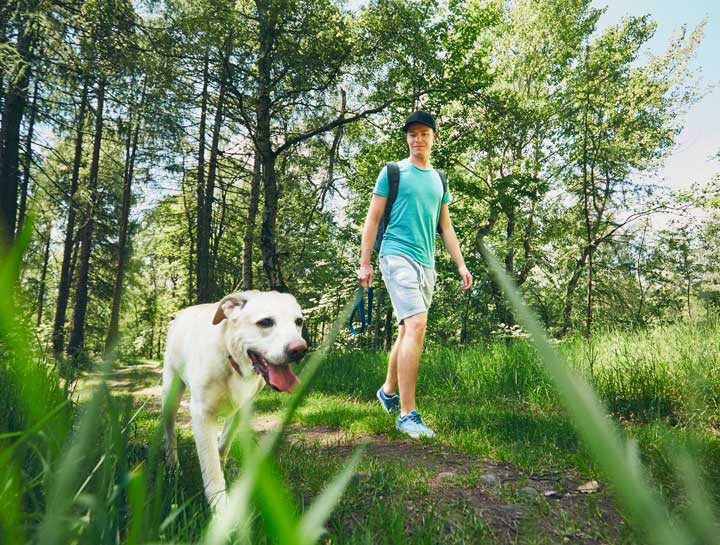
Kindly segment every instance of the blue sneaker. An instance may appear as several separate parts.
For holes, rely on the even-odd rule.
[[[400,399],[399,395],[395,394],[388,396],[384,391],[384,387],[381,387],[377,392],[376,396],[381,403],[385,411],[389,413],[399,410],[400,404]]]
[[[435,436],[434,432],[422,422],[420,415],[416,411],[412,411],[403,417],[398,416],[396,424],[397,429],[405,433],[414,439],[423,438],[431,438]]]

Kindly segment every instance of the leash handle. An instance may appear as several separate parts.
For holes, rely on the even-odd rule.
[[[373,287],[369,287],[368,290],[368,301],[367,320],[367,324],[369,327],[372,323],[373,298]]]
[[[361,286],[356,289],[356,297],[354,306],[351,313],[348,326],[351,334],[356,335],[364,332],[367,326],[371,324],[372,320],[373,287],[368,288],[368,303],[367,322],[364,303],[364,288]],[[353,324],[356,314],[359,314],[360,326],[359,330],[355,328]]]

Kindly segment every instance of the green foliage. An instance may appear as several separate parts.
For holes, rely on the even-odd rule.
[[[53,139],[36,143],[30,169],[30,203],[42,216],[26,257],[21,286],[29,296],[45,293],[39,333],[44,342],[50,333],[67,213],[89,205],[86,186],[93,129],[92,114],[78,127],[77,110],[85,84],[92,94],[98,77],[107,78],[108,92],[86,330],[89,355],[102,349],[108,326],[119,228],[118,216],[130,134],[138,130],[127,272],[120,316],[125,337],[119,347],[125,355],[158,356],[165,328],[174,311],[195,301],[200,109],[206,104],[205,179],[209,176],[210,131],[223,89],[210,234],[211,300],[241,286],[250,185],[253,178],[259,89],[267,87],[278,199],[273,246],[285,283],[309,312],[308,335],[319,341],[353,288],[360,232],[374,182],[383,164],[408,153],[399,128],[410,109],[421,107],[437,113],[440,131],[433,164],[449,172],[452,219],[477,286],[468,294],[458,290],[454,264],[446,253],[438,252],[439,278],[428,335],[430,344],[472,344],[512,325],[513,318],[485,269],[477,243],[482,239],[503,255],[504,264],[554,335],[577,330],[590,310],[597,328],[620,322],[631,326],[673,321],[684,306],[692,316],[714,313],[716,260],[696,258],[711,249],[712,230],[687,231],[694,269],[689,294],[676,279],[684,276],[683,252],[667,251],[667,240],[636,227],[649,211],[674,204],[649,185],[635,183],[634,172],[652,170],[669,150],[682,122],[681,114],[700,96],[687,65],[702,37],[703,26],[674,38],[665,54],[644,61],[642,51],[655,29],[650,17],[630,18],[600,32],[597,25],[600,12],[587,1],[447,2],[371,2],[359,9],[322,0],[284,2],[170,1],[138,6],[106,0],[54,7],[45,14],[35,11],[39,45],[33,77],[39,79],[38,119]],[[261,224],[270,216],[261,182],[258,214],[248,231],[253,234],[253,285],[261,289],[268,285]],[[79,192],[71,201],[68,192],[77,130],[85,129]],[[325,131],[327,123],[376,107],[377,113]],[[677,200],[712,209],[711,189],[704,198],[681,195]],[[593,253],[592,302],[587,306],[587,253]],[[270,85],[260,77],[260,63],[270,62]],[[47,273],[43,276],[45,240],[51,239]],[[370,346],[363,339],[347,339],[347,346]],[[208,76],[204,103],[202,78],[207,60]],[[261,44],[272,46],[263,62]]]

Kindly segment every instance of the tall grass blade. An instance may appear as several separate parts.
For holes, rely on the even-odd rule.
[[[131,471],[128,476],[127,493],[129,502],[130,518],[125,545],[135,545],[143,542],[145,519],[145,506],[147,491],[147,485],[142,471]]]
[[[11,544],[25,542],[25,532],[22,526],[22,516],[20,507],[21,493],[21,476],[15,464],[3,463],[0,467],[0,542]]]
[[[18,235],[14,245],[9,248],[3,248],[0,244],[0,352],[5,347],[10,361],[14,361],[16,365],[27,365],[31,360],[28,348],[29,344],[28,340],[27,329],[19,325],[17,321],[18,313],[16,307],[16,284],[19,274],[22,258],[30,242],[34,218],[33,214],[29,216],[22,231]],[[31,397],[19,395],[18,400],[22,405],[22,409],[28,416],[30,421],[38,421],[44,416],[43,403],[32,403],[31,400],[43,399],[40,387],[28,381],[24,384],[13,384],[19,393],[25,388]],[[23,376],[19,373],[11,373],[10,377],[17,378]]]
[[[76,495],[82,473],[80,469],[88,462],[94,452],[93,443],[96,438],[101,411],[105,396],[105,391],[97,391],[86,406],[80,421],[77,433],[74,437],[71,444],[58,465],[54,470],[55,474],[50,486],[48,503],[46,511],[38,531],[38,542],[44,545],[62,544],[68,542],[68,531],[66,517]]]
[[[323,491],[313,502],[300,521],[300,534],[303,544],[314,544],[325,532],[324,525],[342,496],[356,469],[361,459],[365,449],[361,448],[356,449],[351,459],[337,476],[327,485]]]
[[[651,544],[682,545],[692,543],[690,537],[671,520],[668,511],[650,485],[646,474],[634,449],[628,447],[622,440],[618,429],[614,426],[593,390],[585,381],[572,373],[564,363],[560,355],[549,342],[541,325],[522,300],[515,285],[502,268],[496,257],[481,244],[481,252],[498,284],[509,302],[518,321],[527,332],[541,359],[547,372],[558,389],[562,402],[572,418],[579,433],[591,450],[595,458],[614,485],[619,499],[634,524],[643,531]]]
[[[688,518],[688,525],[693,534],[699,537],[699,542],[709,544],[720,544],[720,526],[715,518],[716,506],[714,502],[703,485],[699,470],[688,452],[683,451],[674,458],[677,471],[684,486],[687,497],[687,503],[689,507]]]
[[[258,467],[254,497],[259,510],[262,514],[264,523],[272,542],[279,545],[303,545],[298,532],[299,523],[297,517],[297,507],[278,475],[275,466],[268,457],[264,457]]]

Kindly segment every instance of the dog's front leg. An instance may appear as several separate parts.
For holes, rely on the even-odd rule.
[[[222,510],[225,506],[227,500],[226,493],[226,485],[218,451],[217,436],[217,415],[200,406],[191,406],[191,412],[192,426],[198,454],[203,481],[205,494],[211,506],[216,510]]]

